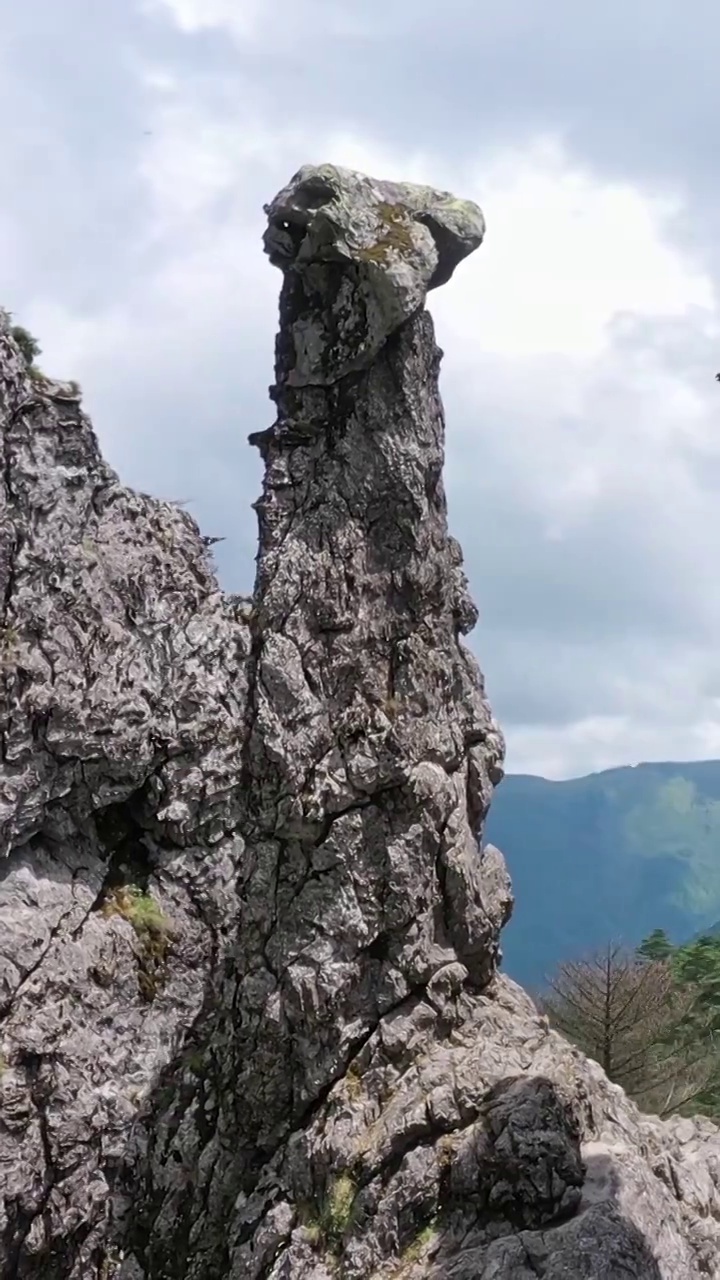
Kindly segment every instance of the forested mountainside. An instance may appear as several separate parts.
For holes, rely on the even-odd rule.
[[[614,940],[635,945],[655,928],[663,928],[674,941],[685,941],[720,920],[720,760],[685,763],[650,763],[612,769],[580,778],[557,782],[530,775],[508,775],[495,792],[486,830],[487,837],[504,850],[517,900],[512,920],[503,933],[504,968],[522,984],[536,988],[558,963]]]

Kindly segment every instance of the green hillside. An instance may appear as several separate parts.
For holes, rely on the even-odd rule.
[[[524,984],[536,988],[559,961],[577,956],[612,939],[635,945],[655,928],[663,928],[674,941],[682,941],[715,924],[720,917],[720,761],[664,763],[624,767],[557,783],[528,775],[509,775],[496,790],[484,837],[506,853],[517,901],[514,916],[503,935],[504,969]]]

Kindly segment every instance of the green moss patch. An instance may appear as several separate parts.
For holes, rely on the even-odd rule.
[[[150,894],[132,885],[120,885],[110,890],[102,906],[102,913],[106,918],[117,914],[131,924],[138,940],[138,984],[141,996],[150,1003],[166,982],[168,961],[173,937],[171,924],[160,906]]]

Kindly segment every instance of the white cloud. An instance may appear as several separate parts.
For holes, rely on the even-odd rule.
[[[609,325],[621,315],[681,316],[693,307],[713,307],[712,284],[694,262],[672,243],[672,222],[683,208],[677,193],[650,193],[630,184],[603,180],[573,159],[556,139],[542,138],[529,145],[486,157],[470,171],[464,189],[483,205],[489,227],[485,248],[458,278],[450,301],[456,316],[482,332],[484,352],[517,359],[557,354],[580,359],[598,358],[607,347]]]
[[[705,524],[715,494],[699,494],[694,465],[699,448],[708,456],[720,456],[716,425],[718,404],[712,366],[670,365],[655,344],[658,323],[677,321],[688,339],[711,346],[720,332],[714,283],[702,265],[673,243],[673,218],[682,210],[681,200],[595,179],[555,145],[541,144],[497,158],[484,167],[485,200],[478,184],[472,192],[483,204],[490,228],[485,244],[432,303],[446,355],[448,402],[459,406],[450,430],[450,468],[463,457],[455,475],[501,475],[513,505],[539,514],[545,538],[555,542],[570,538],[618,500],[638,507],[637,539],[647,539],[643,518],[656,519],[652,540],[691,544],[694,553],[707,541]],[[457,452],[452,451],[453,433],[460,433]],[[491,403],[492,421],[480,411]]]
[[[511,757],[508,762],[509,771],[520,773],[537,773],[554,780],[581,776],[621,765],[634,765],[650,761],[682,761],[720,758],[720,703],[715,706],[715,718],[705,718],[693,723],[685,722],[671,735],[660,733],[655,725],[648,726],[628,716],[582,718],[569,725],[561,735],[551,735],[542,726],[518,727],[513,735]]]
[[[299,5],[296,0],[141,0],[142,10],[151,15],[165,15],[181,32],[192,36],[204,31],[221,30],[243,46],[266,34],[276,47],[287,45],[288,39],[316,41],[319,32],[325,37],[358,40],[377,38],[388,19],[387,0],[382,11],[358,10],[337,0],[305,0]],[[406,27],[407,16],[404,12],[396,18],[401,27]]]
[[[237,37],[245,39],[253,35],[264,10],[271,6],[271,0],[143,0],[143,8],[149,13],[166,13],[183,33],[193,35],[203,30],[226,27]]]

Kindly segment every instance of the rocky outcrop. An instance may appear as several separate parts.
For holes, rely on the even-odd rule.
[[[0,1276],[102,1276],[113,1178],[124,1159],[130,1125],[161,1070],[190,1032],[238,911],[235,880],[243,849],[239,829],[249,604],[220,594],[199,531],[184,510],[127,491],[100,458],[95,437],[73,387],[31,377],[5,321],[0,330],[0,432],[3,483],[0,489],[0,1051]]]
[[[272,428],[251,437],[265,460],[257,580],[252,604],[219,594],[200,534],[184,511],[127,493],[100,460],[90,426],[66,387],[30,379],[9,337],[3,334],[5,487],[3,558],[6,644],[2,792],[9,870],[0,887],[5,994],[0,1091],[3,1276],[71,1280],[506,1280],[625,1277],[671,1280],[720,1275],[720,1140],[709,1122],[649,1120],[542,1020],[522,991],[498,973],[499,936],[512,904],[502,855],[477,839],[502,767],[503,747],[475,661],[461,639],[476,623],[457,544],[448,534],[442,477],[444,426],[437,382],[440,358],[425,300],[481,242],[485,224],[477,207],[429,189],[382,183],[329,166],[302,169],[268,208],[267,254],[283,273]]]

